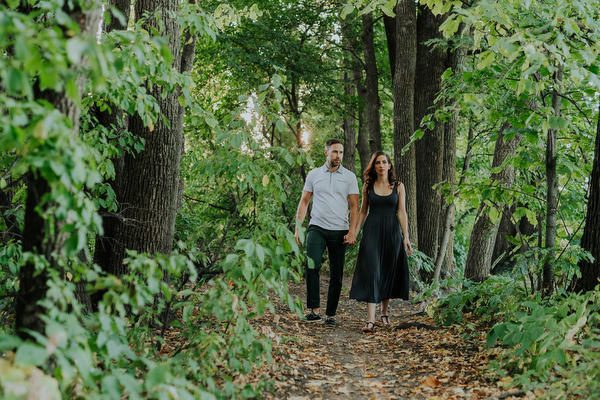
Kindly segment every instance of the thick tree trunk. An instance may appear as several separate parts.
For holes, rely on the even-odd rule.
[[[49,263],[41,268],[37,267],[34,261],[29,261],[21,267],[19,275],[20,282],[17,299],[15,329],[21,337],[27,339],[31,338],[28,330],[45,335],[45,324],[41,317],[47,312],[38,302],[45,298],[48,287],[49,270],[58,268],[57,258],[63,253],[63,246],[67,236],[60,232],[62,223],[43,216],[52,205],[42,202],[43,196],[51,191],[50,184],[36,171],[31,171],[27,180],[27,195],[22,245],[23,252],[29,252],[44,258]],[[58,92],[51,90],[36,90],[34,94],[36,99],[45,101],[53,105],[54,109],[60,112],[73,122],[72,135],[78,135],[80,110],[78,102],[72,100],[63,92]],[[79,8],[71,9],[63,6],[63,11],[70,16],[72,20],[80,24],[80,31],[82,36],[90,36],[95,34],[95,30],[98,25],[101,11],[99,3],[95,9],[84,13]],[[83,89],[84,78],[80,75],[76,81],[80,94]],[[72,70],[77,70],[80,65],[71,65]],[[53,236],[46,235],[47,232],[55,232]],[[71,31],[63,27],[64,34]],[[47,225],[54,223],[52,229]]]
[[[365,67],[366,107],[366,125],[370,140],[370,145],[371,153],[381,150],[381,138],[380,115],[379,111],[380,107],[378,79],[378,74],[375,51],[372,13],[362,15],[362,38],[363,50],[365,61]]]
[[[594,258],[594,261],[581,260],[578,264],[582,275],[580,279],[574,278],[572,285],[573,290],[578,292],[585,291],[592,291],[596,286],[600,284],[600,187],[600,115],[599,113],[595,145],[593,166],[590,178],[590,187],[584,231],[581,241],[581,247],[591,253]]]
[[[123,159],[123,170],[118,182],[119,188],[120,224],[113,244],[114,254],[106,271],[117,276],[126,272],[126,267],[121,262],[126,256],[125,249],[135,250],[139,252],[170,254],[173,244],[174,229],[180,184],[179,177],[180,162],[183,146],[183,107],[178,103],[179,90],[163,96],[163,88],[153,84],[150,91],[156,99],[162,114],[170,123],[170,128],[160,117],[154,126],[147,126],[137,114],[129,118],[129,130],[135,135],[145,140],[145,149],[137,155],[126,154]],[[171,1],[137,0],[135,4],[135,17],[137,21],[147,12],[153,12],[157,9],[162,10],[161,21],[165,26],[165,34],[169,39],[169,47],[173,56],[172,68],[181,72],[182,60],[182,49],[179,28],[174,15],[178,5]],[[157,21],[150,18],[146,23],[156,27]]]
[[[397,178],[405,185],[406,193],[406,206],[408,218],[408,228],[411,242],[418,245],[416,189],[415,158],[414,146],[410,146],[403,156],[401,151],[409,143],[414,130],[414,107],[417,39],[416,32],[416,7],[414,1],[406,0],[401,0],[396,7],[396,61],[393,86],[394,108],[393,126],[394,130],[394,161]]]
[[[94,263],[99,265],[103,270],[108,271],[114,266],[121,263],[122,260],[116,259],[118,253],[116,249],[119,245],[118,240],[122,223],[121,216],[116,212],[112,212],[105,209],[98,210],[102,216],[102,220],[104,233],[96,237],[94,252]],[[117,142],[122,133],[127,129],[127,117],[123,110],[113,103],[109,104],[110,109],[98,112],[97,118],[99,124],[103,126],[110,132],[115,133]],[[124,160],[122,156],[111,159],[115,169],[115,179],[108,181],[117,199],[122,197],[119,184],[122,173]],[[128,21],[130,14],[130,0],[112,0],[109,5],[115,8],[125,16],[125,20]],[[118,18],[112,17],[109,24],[105,24],[104,31],[107,34],[115,30],[127,30],[127,22],[123,25]],[[91,294],[90,303],[95,307],[101,299],[103,292]]]
[[[482,201],[477,214],[476,221],[471,234],[469,248],[465,265],[465,278],[478,282],[486,281],[491,269],[491,260],[498,229],[499,221],[493,222],[486,211],[487,206]],[[500,130],[495,146],[492,168],[498,168],[509,157],[514,155],[522,137],[518,134],[507,140],[504,139],[504,132],[509,126],[506,122]],[[514,183],[515,175],[514,167],[506,166],[503,170],[491,176],[492,182],[500,182],[501,185],[509,187]],[[508,208],[503,204],[498,204],[499,207]]]
[[[435,260],[438,251],[440,222],[440,192],[433,187],[442,181],[444,161],[444,124],[440,121],[436,121],[435,128],[431,130],[421,127],[424,131],[423,137],[415,143],[415,155],[417,182],[417,213],[419,244],[419,250]],[[429,8],[425,6],[420,6],[417,21],[417,58],[415,86],[420,89],[415,91],[415,97],[414,124],[418,128],[424,116],[434,112],[434,107],[440,107],[434,103],[441,86],[441,77],[446,66],[447,52],[437,49],[435,50],[423,43],[429,40],[442,37],[439,28],[443,20],[442,16],[435,17]],[[423,270],[421,276],[426,281],[432,278],[432,274]]]
[[[558,203],[557,153],[556,151],[557,137],[557,130],[548,128],[546,150],[546,171],[547,193],[547,205],[545,241],[545,247],[548,251],[546,260],[543,267],[543,284],[542,286],[543,294],[547,296],[551,295],[554,290],[555,283],[554,264],[556,240],[557,211]],[[554,111],[554,117],[558,118],[561,114],[561,106],[562,98],[555,87],[552,98],[552,107]],[[562,80],[562,67],[559,66],[555,79],[557,84],[560,84]]]

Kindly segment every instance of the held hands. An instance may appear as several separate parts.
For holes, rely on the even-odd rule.
[[[355,244],[356,244],[356,240],[357,236],[356,234],[352,232],[347,232],[349,233],[344,236],[344,244],[347,244],[351,246]]]

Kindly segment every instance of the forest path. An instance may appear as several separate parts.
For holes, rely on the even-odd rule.
[[[487,365],[485,341],[485,332],[472,332],[470,338],[463,340],[463,334],[455,328],[432,330],[420,328],[396,329],[400,323],[420,323],[432,326],[436,324],[426,314],[417,312],[417,307],[410,302],[392,301],[389,310],[390,318],[395,326],[386,329],[377,319],[374,334],[364,334],[361,330],[366,318],[366,304],[348,299],[350,278],[346,278],[336,318],[338,326],[334,328],[325,327],[322,322],[303,323],[296,314],[290,312],[286,304],[275,301],[276,314],[269,313],[254,321],[258,330],[274,339],[273,363],[256,372],[267,376],[275,381],[275,391],[262,393],[265,399],[285,399],[289,400],[322,399],[534,399],[533,394],[517,393],[515,389],[508,391],[486,377]],[[305,301],[305,283],[296,284],[290,283],[290,292]],[[321,279],[321,303],[325,304],[328,280]],[[380,315],[378,306],[376,317]]]

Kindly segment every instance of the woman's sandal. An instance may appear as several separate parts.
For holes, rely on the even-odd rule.
[[[363,332],[366,333],[372,333],[374,329],[374,322],[367,322],[365,326],[362,329]]]
[[[390,321],[388,316],[386,315],[381,315],[381,320],[383,325],[386,326],[391,326],[393,325]]]

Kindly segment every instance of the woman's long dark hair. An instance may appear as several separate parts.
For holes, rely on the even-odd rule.
[[[377,173],[375,167],[375,162],[378,157],[382,155],[386,157],[389,164],[390,164],[390,168],[388,171],[388,180],[392,188],[396,180],[394,169],[389,156],[385,152],[381,151],[378,151],[373,154],[369,163],[363,174],[364,182],[367,188],[367,193],[372,189],[374,184],[377,179]]]

